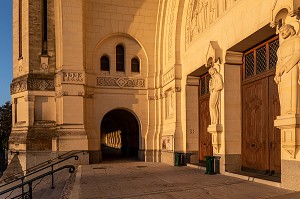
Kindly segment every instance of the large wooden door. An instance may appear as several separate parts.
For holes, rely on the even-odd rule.
[[[200,87],[199,94],[200,92],[199,99],[199,133],[199,158],[200,162],[204,161],[205,160],[205,156],[209,156],[213,155],[212,138],[211,134],[207,131],[208,125],[210,125],[209,101],[209,85],[210,75],[207,73],[200,77]]]
[[[243,86],[243,110],[242,108],[243,116],[243,152],[242,156],[243,166],[244,169],[254,169],[258,170],[265,171],[269,169],[268,156],[268,125],[268,78],[265,78]]]
[[[199,159],[200,161],[204,161],[205,160],[205,156],[209,156],[213,155],[212,141],[212,137],[210,133],[208,131],[207,133],[207,128],[210,123],[209,103],[209,96],[207,96],[203,98],[200,97],[199,103],[200,105],[200,123],[199,121],[200,129],[200,134],[199,139],[200,137],[199,144],[200,142],[199,151]]]
[[[274,80],[275,68],[277,60],[276,52],[279,44],[278,41],[278,37],[275,37],[259,45],[245,53],[244,58],[242,90],[242,166],[243,170],[258,172],[271,175],[274,174],[280,174],[281,160],[280,130],[274,127],[274,121],[279,114],[280,116],[280,107],[277,86]]]

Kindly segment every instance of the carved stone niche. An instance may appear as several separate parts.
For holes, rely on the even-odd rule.
[[[300,1],[290,0],[292,1],[282,0],[274,0],[274,2],[271,11],[271,21],[270,26],[273,27],[277,26],[279,24],[280,20],[285,21],[287,16],[293,17],[299,15],[299,13]]]
[[[280,103],[280,109],[281,115],[277,117],[274,121],[274,126],[281,130],[281,146],[284,151],[289,155],[291,159],[295,159],[300,149],[300,108],[299,104],[300,96],[300,91],[298,69],[299,60],[298,60],[291,54],[286,54],[283,60],[281,55],[278,59],[286,61],[287,63],[286,58],[293,57],[293,61],[293,62],[298,61],[297,62],[289,71],[285,71],[282,75],[279,76],[281,80],[276,79],[278,86],[282,89],[278,89],[279,93]],[[282,25],[288,24],[293,26],[296,34],[293,38],[299,37],[299,11],[300,1],[275,0],[273,6],[271,10],[271,19],[270,26],[274,28],[275,26],[278,34],[280,29]],[[281,48],[281,51],[288,52],[289,48],[288,48],[287,44],[289,44],[293,47],[290,37],[284,38],[283,39],[280,35],[279,40],[280,46],[278,50]],[[278,62],[276,67],[277,69],[283,66],[285,66],[284,63]],[[293,50],[294,54],[298,53],[294,48]],[[297,78],[287,78],[291,76]]]
[[[217,41],[210,41],[206,56],[207,64],[206,62],[206,67],[210,67],[213,63],[215,63],[219,60],[220,63],[222,63],[222,51],[220,47],[219,46]],[[218,71],[220,70],[218,69],[217,69]]]
[[[216,151],[218,153],[220,152],[221,144],[221,133],[223,132],[223,128],[222,124],[217,124],[215,125],[209,125],[207,129],[208,132],[212,134],[212,145],[213,147]]]

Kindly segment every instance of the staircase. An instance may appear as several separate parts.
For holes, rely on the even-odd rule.
[[[9,199],[14,198],[36,198],[41,199],[45,198],[50,199],[68,198],[70,187],[74,181],[76,174],[76,170],[77,166],[74,166],[69,164],[71,160],[76,161],[74,165],[78,165],[78,155],[88,155],[88,153],[84,151],[71,151],[64,154],[53,159],[48,160],[28,169],[24,171],[19,171],[16,169],[21,167],[16,166],[17,162],[17,156],[15,155],[8,167],[7,172],[4,172],[4,174],[0,180],[0,199],[5,198]],[[16,174],[9,175],[13,172]],[[69,172],[66,170],[69,169]]]

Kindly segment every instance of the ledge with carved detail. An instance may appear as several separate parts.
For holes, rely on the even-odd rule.
[[[41,74],[27,74],[12,80],[10,87],[10,93],[13,94],[14,94],[25,91],[53,91],[55,90],[54,81],[54,74],[49,75]]]
[[[133,89],[140,88],[145,88],[146,86],[146,80],[142,78],[121,77],[97,77],[97,86],[99,87],[118,88],[129,88]]]
[[[280,129],[281,129],[281,140],[282,140],[281,144],[283,149],[289,154],[291,159],[295,159],[300,149],[300,115],[296,114],[287,114],[289,115],[278,116],[274,122],[274,126]]]
[[[213,124],[208,126],[207,130],[211,135],[212,133],[212,145],[213,147],[216,151],[218,153],[220,152],[221,144],[221,133],[223,132],[223,128],[222,124]]]

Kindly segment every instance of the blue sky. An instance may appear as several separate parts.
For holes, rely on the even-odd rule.
[[[0,86],[1,84],[0,91],[0,105],[4,104],[5,102],[10,100],[10,84],[12,80],[12,0],[1,0],[0,7]]]

